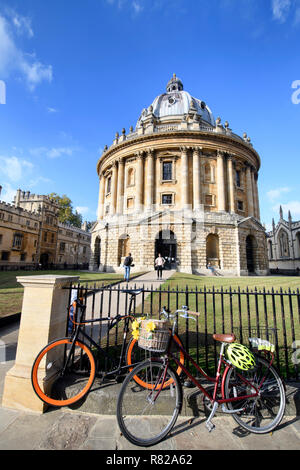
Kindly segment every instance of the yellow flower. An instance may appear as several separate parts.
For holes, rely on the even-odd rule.
[[[151,321],[147,323],[146,328],[147,331],[150,332],[155,330],[156,326],[153,322],[154,321]]]
[[[138,330],[140,326],[138,321],[136,319],[134,322],[133,320],[132,326],[132,330]]]
[[[139,330],[137,329],[135,330],[133,330],[132,333],[133,338],[137,340],[139,339]]]

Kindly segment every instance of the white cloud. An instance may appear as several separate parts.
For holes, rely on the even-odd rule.
[[[29,181],[28,186],[30,188],[32,188],[40,184],[44,184],[53,183],[53,181],[51,179],[40,176],[34,178]]]
[[[17,45],[15,39],[15,33],[26,29],[28,37],[33,37],[30,20],[27,18],[14,16],[16,17],[9,20],[0,14],[0,74],[2,78],[6,78],[13,74],[17,73],[24,78],[29,89],[33,91],[37,85],[44,81],[51,82],[53,77],[52,65],[44,65],[40,60],[36,58],[35,54],[29,54],[21,50]]]
[[[2,186],[2,191],[0,196],[0,200],[5,202],[8,203],[12,203],[17,190],[10,185],[12,184],[7,183],[3,183]]]
[[[49,113],[56,113],[59,111],[55,108],[51,107],[47,107],[48,114]]]
[[[286,21],[290,11],[291,5],[291,0],[272,0],[272,8],[273,18],[278,21],[282,23]]]
[[[62,156],[65,155],[71,156],[74,150],[68,147],[60,147],[58,148],[53,148],[47,151],[46,155],[50,158],[57,158]]]
[[[85,215],[89,212],[89,208],[85,206],[78,206],[74,209],[76,209],[76,211],[82,215]]]
[[[295,200],[297,201],[292,201],[288,202],[285,204],[281,204],[282,209],[284,214],[288,214],[288,211],[290,211],[293,219],[295,216],[296,218],[300,216],[300,201]],[[279,212],[280,204],[278,204],[272,207],[273,211],[278,213]]]
[[[31,149],[30,150],[30,154],[36,157],[40,157],[44,155],[45,156],[49,158],[56,158],[60,157],[64,155],[71,156],[73,153],[74,149],[70,147],[55,147],[51,148],[43,147],[39,147]]]
[[[291,188],[287,187],[280,187],[282,188],[277,188],[269,191],[266,193],[268,198],[270,201],[274,201],[279,198],[280,198],[283,193],[286,193],[291,191]]]
[[[138,14],[143,10],[143,6],[138,2],[140,1],[134,0],[132,3],[132,8],[133,8],[135,13]]]
[[[17,182],[21,180],[24,176],[30,174],[34,166],[31,162],[14,156],[10,157],[0,156],[0,175],[8,179],[13,182]]]
[[[116,5],[116,7],[120,10],[124,7],[129,8],[127,7],[132,8],[135,14],[139,14],[143,9],[144,8],[141,3],[141,0],[106,0],[109,5]]]
[[[20,34],[25,34],[29,37],[33,37],[34,35],[31,25],[31,19],[27,17],[21,16],[14,12],[12,16],[12,21],[14,25]]]

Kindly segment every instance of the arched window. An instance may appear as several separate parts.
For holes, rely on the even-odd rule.
[[[128,234],[124,234],[122,235],[121,235],[118,241],[118,263],[120,264],[122,263],[122,259],[126,257],[130,251],[130,238]]]
[[[273,247],[272,242],[273,241],[269,240],[269,256],[271,260],[273,257]]]
[[[127,176],[128,174],[127,182],[127,186],[134,186],[135,184],[135,172],[134,168],[129,168],[128,171]]]
[[[215,171],[214,166],[208,163],[206,163],[204,167],[204,178],[205,182],[211,183],[214,182],[215,176]]]
[[[278,237],[279,239],[280,257],[289,257],[289,245],[288,234],[283,230],[282,229]]]
[[[206,239],[206,257],[207,265],[216,266],[214,267],[219,267],[220,263],[219,256],[219,239],[218,235],[214,234],[209,234]]]

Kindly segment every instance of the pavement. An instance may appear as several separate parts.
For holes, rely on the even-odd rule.
[[[159,452],[164,456],[178,453],[183,456],[184,462],[188,463],[188,453],[193,460],[195,451],[204,450],[210,451],[233,450],[237,451],[268,450],[300,450],[300,382],[288,384],[287,394],[288,402],[286,413],[279,427],[272,433],[261,435],[250,434],[240,429],[232,417],[219,412],[213,420],[215,428],[210,434],[205,427],[205,416],[200,411],[199,416],[192,416],[186,413],[178,418],[177,422],[170,435],[162,442],[148,449],[133,446],[121,435],[117,422],[114,410],[118,385],[113,382],[95,392],[90,399],[95,403],[93,407],[82,407],[78,409],[63,408],[57,409],[49,408],[44,414],[5,408],[0,405],[0,451],[28,450],[95,450],[102,451],[103,464],[110,464],[127,463],[123,461],[115,461],[125,455],[129,458],[141,455],[138,451],[143,451],[144,458],[139,461],[127,461],[133,466],[140,467],[145,463],[164,463],[160,461],[150,461],[150,455],[158,458]],[[19,329],[19,321],[0,327],[0,403],[2,402],[3,386],[6,372],[14,365]],[[185,389],[185,397],[195,393],[195,389]],[[107,406],[97,406],[103,399]]]

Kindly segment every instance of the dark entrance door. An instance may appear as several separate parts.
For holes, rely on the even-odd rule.
[[[246,239],[246,250],[247,268],[249,273],[255,273],[254,254],[253,239],[249,234]]]
[[[40,258],[40,262],[42,265],[43,269],[46,269],[48,267],[49,261],[49,255],[48,253],[44,253],[42,254],[41,254]]]
[[[159,253],[160,253],[165,260],[166,261],[165,265],[165,269],[175,269],[176,267],[177,246],[177,242],[175,234],[169,230],[161,230],[157,236],[155,242],[155,260]]]

